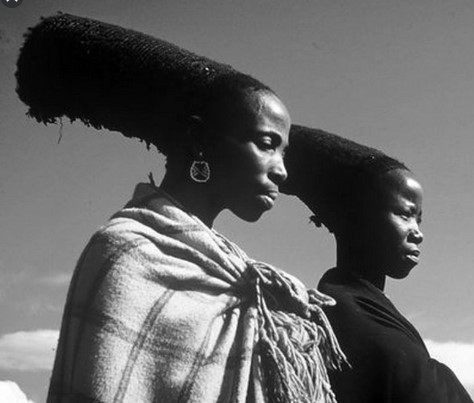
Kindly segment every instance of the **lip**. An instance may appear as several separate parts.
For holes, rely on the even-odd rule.
[[[264,208],[268,210],[272,208],[278,195],[278,191],[267,191],[269,192],[262,193],[257,196],[258,200],[263,204]]]
[[[421,253],[420,250],[416,249],[414,250],[412,250],[407,253],[407,255],[418,257],[419,257]]]
[[[269,191],[264,193],[264,194],[262,195],[267,196],[273,200],[273,203],[277,198],[279,193],[278,190],[272,190],[274,191]]]
[[[419,260],[420,260],[420,256],[421,252],[418,250],[411,250],[413,251],[409,251],[406,255],[407,259],[411,260],[413,263],[418,264]]]

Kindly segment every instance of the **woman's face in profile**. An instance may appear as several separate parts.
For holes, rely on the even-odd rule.
[[[288,135],[291,123],[287,109],[277,96],[268,91],[260,91],[242,96],[245,100],[244,106],[228,111],[229,117],[225,130],[217,134],[210,150],[206,153],[211,167],[211,176],[210,185],[213,198],[219,203],[222,208],[230,210],[241,219],[252,222],[258,220],[263,213],[272,208],[279,192],[279,185],[286,179],[287,174],[283,161],[284,153],[288,145]]]
[[[423,235],[420,229],[422,210],[422,202],[423,192],[420,183],[416,180],[411,172],[401,169],[395,169],[384,174],[378,181],[380,199],[373,206],[373,211],[368,216],[369,222],[367,228],[366,236],[370,239],[372,252],[377,260],[378,267],[384,271],[383,275],[399,279],[405,278],[418,263],[420,254],[419,246],[423,240]]]

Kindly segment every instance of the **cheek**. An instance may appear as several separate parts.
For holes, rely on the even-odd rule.
[[[394,216],[395,217],[390,217],[387,221],[384,233],[381,234],[387,245],[395,250],[402,246],[407,236],[406,225],[402,218]]]
[[[257,175],[265,170],[265,163],[264,159],[260,157],[259,152],[253,149],[256,147],[248,146],[242,146],[226,156],[224,163],[228,169],[234,176],[243,178]]]
[[[396,219],[395,219],[389,215],[384,215],[377,217],[373,220],[371,225],[367,228],[369,233],[368,236],[375,247],[386,252],[390,250],[395,250],[400,244],[403,237],[400,230],[400,226]]]
[[[265,169],[265,162],[251,144],[243,144],[241,145],[235,145],[215,155],[211,162],[211,174],[219,185],[227,188],[232,193],[238,192],[252,185],[252,183],[257,182],[259,177],[264,175]]]

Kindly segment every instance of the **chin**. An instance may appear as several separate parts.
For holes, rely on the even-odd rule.
[[[388,275],[390,278],[399,280],[404,279],[409,276],[412,270],[416,265],[410,265],[404,264],[392,270]]]
[[[259,220],[265,212],[265,210],[255,209],[238,210],[234,209],[235,210],[231,210],[233,214],[237,216],[239,218],[247,222],[253,223]]]

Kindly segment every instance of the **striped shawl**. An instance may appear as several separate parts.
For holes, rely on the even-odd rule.
[[[80,258],[70,285],[48,399],[48,403],[93,402],[100,403],[121,402],[335,402],[327,377],[326,368],[335,368],[343,358],[321,308],[328,300],[313,291],[308,293],[299,281],[267,265],[250,260],[234,245],[203,224],[162,191],[149,185],[139,185],[132,201],[93,236]]]

